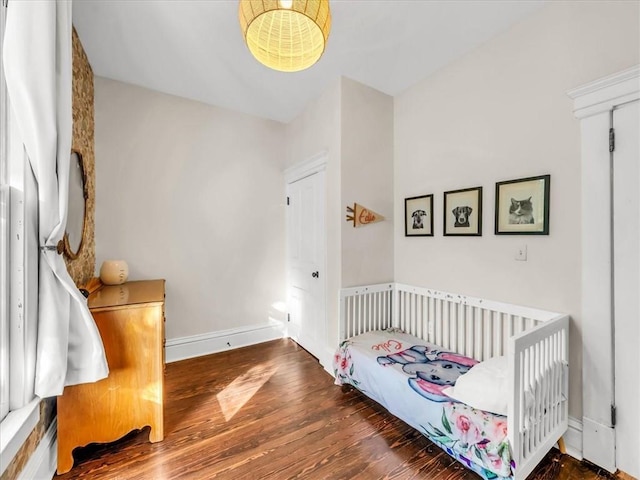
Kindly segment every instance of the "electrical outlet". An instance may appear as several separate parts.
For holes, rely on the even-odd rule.
[[[515,260],[520,261],[527,261],[527,245],[522,245],[517,247],[515,255]]]

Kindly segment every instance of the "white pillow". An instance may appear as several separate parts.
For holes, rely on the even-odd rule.
[[[507,412],[508,389],[507,382],[507,356],[497,356],[476,364],[467,372],[459,376],[454,386],[443,389],[443,393],[450,397],[474,408],[506,416]]]

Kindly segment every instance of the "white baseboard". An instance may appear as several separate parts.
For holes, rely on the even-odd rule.
[[[286,329],[284,324],[275,320],[269,324],[232,329],[166,340],[165,348],[166,362],[172,362],[220,352],[286,337]]]
[[[573,457],[579,460],[582,460],[582,447],[583,427],[581,421],[573,417],[569,417],[568,422],[568,429],[564,436],[565,446],[568,454]]]
[[[325,371],[334,377],[333,364],[333,358],[335,351],[327,348],[324,353],[323,358],[319,359],[320,364],[324,367]]]
[[[27,463],[18,476],[18,480],[51,480],[55,475],[57,468],[57,416],[52,422],[44,436],[36,448],[35,452],[31,455]]]
[[[603,468],[612,473],[616,472],[616,455],[615,446],[616,442],[615,431],[615,427],[601,423],[593,419],[584,416],[582,420],[583,434],[583,454],[590,462]]]

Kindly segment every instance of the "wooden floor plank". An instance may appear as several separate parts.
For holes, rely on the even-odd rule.
[[[56,480],[79,479],[159,480],[172,479],[196,480],[315,479],[401,480],[416,479],[443,480],[478,480],[479,476],[467,470],[419,433],[355,390],[341,389],[311,355],[288,338],[262,344],[168,364],[165,379],[165,440],[155,444],[148,443],[148,429],[133,432],[113,444],[93,444],[75,451],[75,467],[65,475],[55,476]],[[607,473],[553,450],[528,480],[601,480],[616,478]]]

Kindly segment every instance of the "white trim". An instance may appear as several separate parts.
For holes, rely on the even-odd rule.
[[[6,469],[27,439],[39,421],[39,407],[40,399],[36,398],[25,406],[19,409],[11,411],[7,415],[0,423],[0,476],[4,473]]]
[[[562,438],[564,438],[567,454],[579,460],[582,460],[582,444],[583,428],[582,423],[580,420],[570,416],[568,419],[568,429]]]
[[[288,184],[306,177],[312,174],[326,170],[326,167],[328,159],[328,151],[321,151],[321,152],[288,168],[284,171],[285,183]]]
[[[32,454],[24,468],[17,477],[18,480],[49,480],[53,478],[56,472],[57,466],[57,416],[52,422],[44,436],[39,443],[34,453]]]
[[[254,326],[243,327],[172,339],[168,339],[165,346],[166,362],[169,363],[190,358],[216,353],[286,337],[284,324],[272,319],[269,324]]]
[[[614,357],[612,316],[611,211],[611,181],[609,144],[610,112],[618,106],[640,98],[640,66],[636,66],[600,79],[567,92],[574,101],[574,115],[580,120],[581,138],[582,237],[582,332],[583,358],[588,358],[590,362],[583,364],[582,381],[583,400],[582,435],[582,455],[588,460],[610,471],[615,470],[615,430],[611,424],[611,407],[614,403]],[[593,222],[593,218],[599,218],[599,222]]]
[[[323,322],[322,333],[323,340],[319,346],[319,351],[312,354],[318,354],[318,361],[325,370],[332,375],[332,362],[333,352],[327,344],[326,338],[328,329],[327,294],[328,289],[327,282],[327,232],[327,224],[326,215],[327,207],[326,180],[325,176],[328,162],[328,151],[324,150],[291,166],[284,171],[285,185],[285,194],[289,195],[289,185],[317,173],[321,173],[320,178],[322,197],[320,205],[322,222],[321,228],[323,236],[321,244],[322,251],[319,263],[321,271],[320,281],[322,282],[322,303],[324,307],[324,314],[321,320]],[[290,299],[291,269],[289,257],[287,252],[286,264],[287,278],[287,298],[288,308],[290,308]],[[289,243],[290,229],[290,214],[287,210],[287,241]],[[287,251],[290,247],[287,242]]]
[[[574,100],[574,114],[578,119],[582,119],[586,117],[611,110],[615,107],[638,98],[640,91],[640,64],[626,70],[597,80],[577,88],[568,91],[567,95]]]
[[[328,373],[333,377],[335,377],[334,373],[333,364],[333,357],[335,353],[334,349],[326,347],[323,353],[322,358],[319,358],[319,363],[325,370]]]
[[[10,357],[9,339],[10,325],[9,309],[10,295],[9,285],[10,277],[10,215],[10,202],[8,142],[9,138],[8,131],[9,107],[3,65],[3,54],[4,36],[0,34],[0,286],[0,405],[0,422],[9,411],[10,381],[9,361]],[[4,32],[6,21],[6,8],[0,8],[0,28]]]
[[[586,459],[592,463],[601,467],[614,474],[617,470],[616,463],[616,453],[615,449],[616,439],[616,435],[615,428],[609,425],[603,424],[587,417],[583,417],[583,448],[587,456]]]
[[[8,286],[9,284],[9,265],[10,251],[9,247],[10,243],[9,231],[10,221],[9,215],[10,203],[10,186],[1,184],[3,175],[1,170],[3,169],[2,161],[0,161],[0,286],[0,330],[0,382],[1,386],[0,397],[0,422],[9,411],[9,401],[10,393],[9,389],[10,375],[9,367],[10,363],[9,339],[10,325],[9,308],[10,294]],[[3,126],[0,130],[4,130]]]
[[[293,202],[286,212],[286,288],[287,310],[293,317],[289,327],[289,336],[318,359],[321,365],[326,364],[326,357],[328,323],[327,316],[327,284],[326,201],[326,154],[322,153],[309,160],[300,162],[289,170],[285,193],[288,199],[292,197]],[[318,240],[306,257],[301,260],[292,258],[292,242],[304,241],[294,227],[293,219],[302,212],[314,226]],[[302,286],[302,290],[308,290],[303,299],[295,300],[293,285],[304,281],[299,275],[308,268],[305,274],[311,275],[313,270],[319,271],[319,278],[313,281],[314,285]],[[302,204],[297,204],[292,192],[298,188],[302,180],[310,182],[313,198]],[[314,319],[301,322],[301,318],[312,312],[306,310],[313,304]]]

